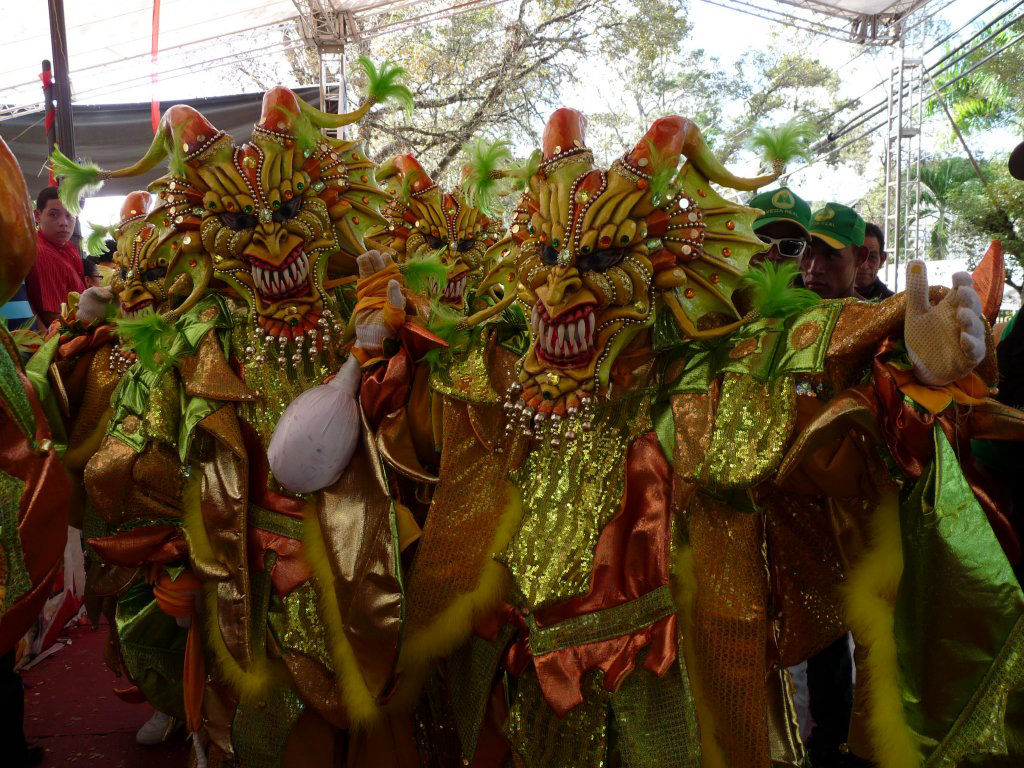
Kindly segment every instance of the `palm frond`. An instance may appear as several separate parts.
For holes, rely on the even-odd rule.
[[[411,115],[414,107],[413,95],[409,88],[398,81],[407,74],[405,69],[388,60],[381,65],[379,71],[369,58],[365,56],[360,56],[357,63],[363,70],[368,80],[367,97],[376,104],[389,100],[394,100],[404,106],[407,115]]]
[[[495,188],[500,178],[497,174],[499,164],[511,159],[510,143],[506,141],[487,142],[484,138],[478,138],[475,142],[469,143],[463,148],[469,159],[468,165],[470,172],[463,184],[463,190],[469,203],[487,216],[494,218]]]
[[[782,172],[791,161],[798,159],[809,161],[812,156],[810,145],[817,135],[817,129],[812,123],[794,118],[773,129],[763,128],[756,129],[749,140],[750,147],[759,153],[766,164],[778,173]]]
[[[60,200],[68,211],[77,215],[81,209],[80,202],[83,196],[93,193],[101,187],[104,181],[102,171],[98,165],[90,163],[79,164],[69,158],[55,147],[50,156],[50,164],[55,177],[60,181],[58,193]]]

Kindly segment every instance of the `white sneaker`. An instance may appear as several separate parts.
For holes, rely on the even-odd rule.
[[[152,746],[161,744],[168,740],[180,724],[176,718],[156,710],[153,715],[141,726],[136,735],[136,742],[141,745]]]

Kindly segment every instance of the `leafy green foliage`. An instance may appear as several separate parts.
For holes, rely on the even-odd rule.
[[[752,268],[743,276],[741,284],[752,289],[751,297],[753,307],[757,309],[762,317],[775,318],[784,318],[800,312],[822,301],[815,293],[807,289],[792,285],[799,269],[795,263],[787,262],[777,266],[774,262],[766,261]]]
[[[491,218],[495,215],[495,187],[499,182],[500,178],[497,172],[501,163],[511,159],[510,143],[505,141],[489,142],[481,137],[464,146],[464,150],[468,157],[469,174],[463,183],[463,190],[469,203]]]

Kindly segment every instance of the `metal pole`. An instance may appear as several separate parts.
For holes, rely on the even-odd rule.
[[[347,70],[346,63],[345,42],[343,37],[340,45],[339,68],[339,83],[338,114],[344,114],[348,112],[347,86]],[[347,126],[342,126],[339,133],[339,138],[343,139],[347,139]]]
[[[63,0],[48,0],[49,19],[52,51],[53,55],[54,91],[56,103],[56,141],[62,152],[71,158],[75,158],[75,148],[73,122],[71,110],[71,90],[70,86],[67,44]]]

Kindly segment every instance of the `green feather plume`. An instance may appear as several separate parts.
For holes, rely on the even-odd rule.
[[[407,114],[411,116],[414,106],[413,95],[409,88],[397,81],[407,74],[405,69],[388,60],[383,63],[378,71],[370,59],[365,56],[360,56],[357,62],[368,78],[367,97],[376,104],[391,99],[403,105]]]
[[[809,290],[792,284],[799,270],[795,263],[787,262],[777,265],[767,261],[748,270],[742,278],[741,285],[752,289],[752,305],[764,318],[785,318],[803,311],[821,302],[820,296]]]
[[[669,187],[677,172],[679,160],[678,156],[669,158],[664,156],[651,139],[647,139],[649,152],[648,165],[644,170],[651,175],[650,188],[652,202],[657,205],[669,198]]]
[[[430,286],[430,278],[434,278],[438,286],[443,288],[447,281],[447,269],[441,260],[441,250],[423,257],[411,258],[399,267],[404,277],[406,285],[414,292],[424,294],[428,293]]]
[[[488,217],[494,217],[495,189],[501,177],[497,173],[499,164],[511,159],[510,143],[506,141],[488,142],[484,138],[479,138],[463,147],[463,151],[468,155],[470,172],[463,184],[463,190],[469,203]]]
[[[186,179],[187,173],[184,155],[181,149],[184,132],[191,120],[172,127],[170,135],[164,134],[164,148],[166,152],[168,169],[173,176]]]
[[[413,186],[417,181],[425,176],[424,172],[417,168],[415,168],[402,176],[401,184],[398,193],[401,200],[407,205],[410,203],[413,192]]]
[[[91,230],[85,242],[86,252],[92,256],[98,256],[104,254],[106,250],[105,240],[112,235],[115,228],[88,223]]]
[[[446,361],[453,349],[461,349],[468,343],[470,336],[469,330],[459,326],[464,319],[464,314],[436,300],[432,300],[431,305],[430,317],[427,324],[427,330],[448,343],[449,347],[432,349],[424,355],[423,359],[434,370],[447,365]]]
[[[299,148],[305,152],[311,152],[319,144],[323,137],[320,131],[301,111],[297,114],[284,105],[277,105],[273,108],[278,110],[289,118]]]
[[[176,358],[175,344],[178,333],[175,327],[166,321],[162,315],[156,313],[137,318],[124,318],[115,321],[117,332],[123,342],[133,349],[142,365],[152,370],[156,370],[173,364]]]
[[[542,152],[538,149],[533,152],[523,163],[506,171],[506,176],[514,180],[515,188],[522,190],[528,188],[530,179],[537,173],[541,166],[543,157]]]
[[[810,145],[819,132],[813,123],[794,118],[773,129],[762,128],[754,131],[749,143],[751,148],[759,153],[766,164],[780,174],[791,161],[798,159],[809,161],[812,157]]]
[[[96,191],[103,185],[102,171],[98,165],[90,163],[84,164],[79,164],[69,158],[55,147],[50,156],[50,164],[54,175],[60,182],[58,191],[60,200],[68,211],[76,215],[80,212],[81,208],[80,202],[83,197]]]

